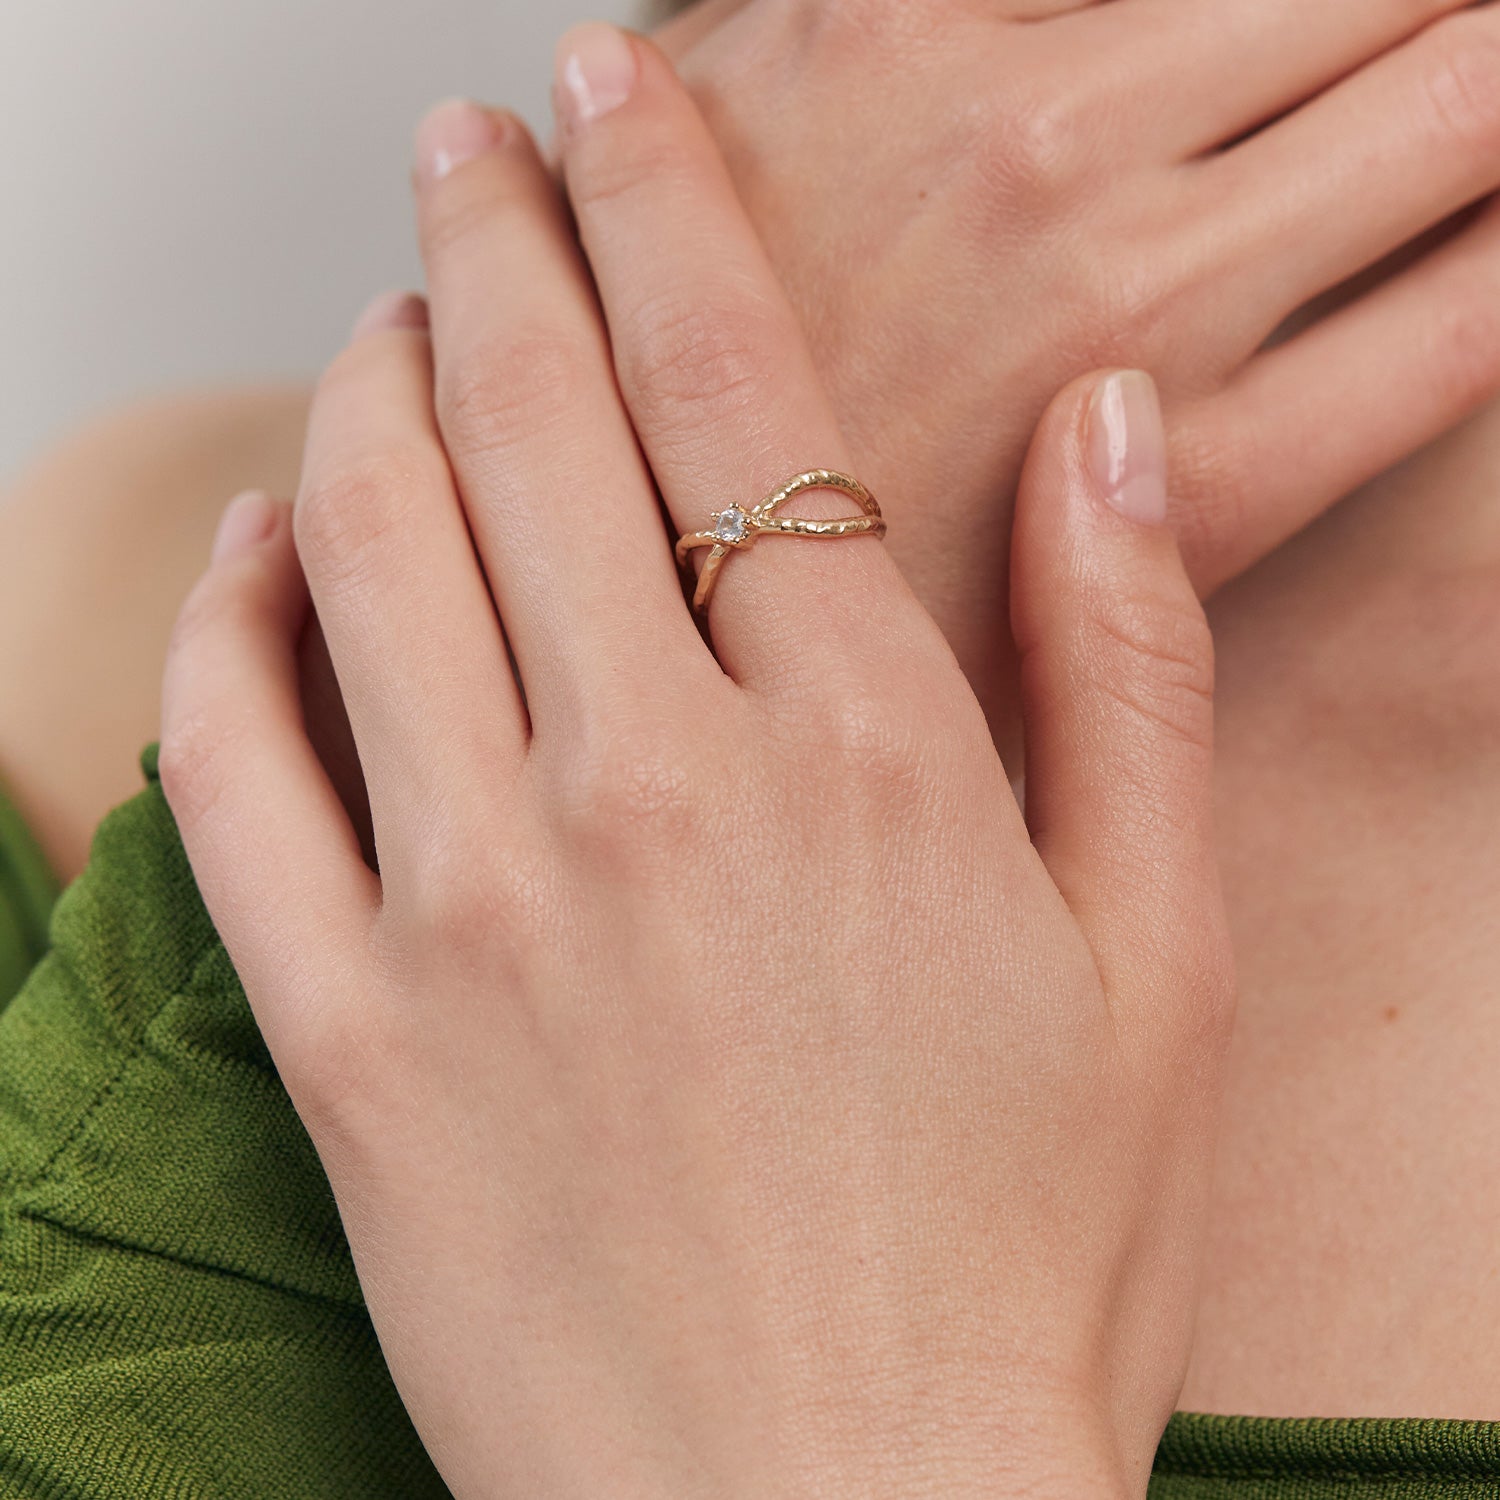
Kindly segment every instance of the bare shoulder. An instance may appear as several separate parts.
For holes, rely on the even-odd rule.
[[[0,497],[0,773],[64,878],[81,869],[92,829],[105,811],[136,788],[136,754],[157,732],[161,659],[177,608],[203,563],[217,517],[229,498],[249,487],[290,495],[296,486],[309,393],[298,387],[254,387],[146,400],[102,414],[47,448]]]

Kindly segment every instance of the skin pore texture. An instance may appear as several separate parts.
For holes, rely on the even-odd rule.
[[[555,99],[566,206],[527,132],[505,112],[450,101],[421,122],[414,187],[429,298],[380,299],[319,383],[295,508],[252,495],[234,506],[175,630],[165,675],[160,777],[201,889],[290,1097],[328,1172],[384,1358],[429,1454],[455,1495],[776,1495],[1140,1495],[1186,1368],[1231,986],[1211,826],[1211,640],[1167,520],[1166,437],[1153,382],[1141,372],[1101,372],[1070,383],[1041,422],[1017,497],[1011,602],[1025,714],[1028,813],[1023,823],[988,723],[950,648],[878,542],[781,543],[737,562],[708,613],[709,644],[693,625],[657,514],[681,533],[722,493],[768,494],[793,451],[852,465],[801,330],[701,115],[660,51],[605,24],[570,31],[558,46]],[[378,880],[308,741],[295,651],[310,596],[328,643],[369,791]],[[611,496],[611,545],[584,549],[552,518],[579,493]],[[736,381],[686,379],[678,361],[734,346]]]
[[[1492,1057],[1497,864],[1489,845],[1500,804],[1493,649],[1500,524],[1500,417],[1487,411],[1221,591],[1210,608],[1220,650],[1221,849],[1243,980],[1199,1334],[1184,1407],[1272,1415],[1384,1415],[1494,1418],[1500,1295],[1491,1270],[1498,1206],[1489,1190],[1500,1126],[1474,1059]],[[105,774],[91,778],[82,825],[130,788],[133,747],[154,733],[155,687],[166,624],[142,623],[136,645],[78,645],[77,631],[101,615],[78,610],[79,572],[110,579],[118,553],[77,517],[83,503],[115,518],[115,537],[159,524],[182,548],[142,548],[152,567],[134,580],[170,620],[225,496],[251,481],[290,493],[289,457],[300,441],[296,396],[221,401],[244,458],[214,466],[199,405],[163,410],[150,462],[117,463],[142,448],[123,427],[92,434],[33,472],[1,514],[6,550],[17,536],[44,562],[26,607],[8,590],[1,764],[47,826],[68,827],[49,758],[90,722],[120,737]],[[973,587],[951,609],[979,656],[994,608],[971,610]],[[65,867],[77,863],[82,836],[59,833],[51,843]],[[1284,486],[1284,465],[1243,476],[1249,486]],[[1394,359],[1391,384],[1426,378]],[[1005,415],[1018,434],[1036,412]]]
[[[1209,609],[1219,651],[1219,838],[1241,984],[1195,1357],[1183,1398],[1186,1408],[1268,1415],[1500,1417],[1495,1329],[1500,1326],[1500,1287],[1492,1267],[1500,1215],[1494,1176],[1500,1126],[1487,1060],[1500,1048],[1500,866],[1493,834],[1500,816],[1500,685],[1495,668],[1500,612],[1500,411],[1494,408],[1365,490],[1215,599]]]

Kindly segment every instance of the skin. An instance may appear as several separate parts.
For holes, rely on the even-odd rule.
[[[1220,585],[1346,493],[1477,408],[1500,384],[1500,339],[1488,330],[1500,257],[1500,220],[1489,214],[1267,353],[1263,342],[1308,304],[1500,185],[1500,99],[1487,77],[1500,43],[1500,12],[1446,0],[1384,0],[1319,8],[1242,4],[1200,28],[1189,0],[1093,5],[1057,1],[751,0],[688,11],[663,36],[705,109],[810,338],[818,368],[870,483],[897,523],[890,542],[899,564],[952,643],[1013,766],[1020,767],[1014,656],[1005,639],[1008,512],[1026,443],[1045,400],[1078,372],[1112,363],[1150,368],[1164,391],[1173,448],[1173,519],[1200,591]],[[681,325],[678,377],[705,386],[737,380],[736,337],[714,348]],[[71,871],[94,817],[54,831],[53,798],[40,798],[44,834]],[[830,141],[841,141],[839,186],[810,206],[805,184],[822,180]],[[862,132],[847,99],[880,106]],[[766,100],[798,96],[797,111],[767,110]],[[0,740],[0,766],[28,762]]]
[[[610,27],[565,38],[560,58],[563,167],[586,266],[543,160],[518,122],[466,104],[439,109],[419,133],[418,215],[431,292],[430,331],[407,304],[382,302],[319,386],[295,517],[253,495],[227,516],[215,564],[187,603],[168,659],[160,771],[192,863],[283,1078],[330,1175],[384,1356],[431,1456],[455,1495],[721,1495],[1141,1497],[1190,1352],[1193,1291],[1232,987],[1211,830],[1211,638],[1166,521],[1166,445],[1155,387],[1139,372],[1092,379],[1064,394],[1037,437],[1016,530],[1014,616],[1031,765],[1024,822],[979,704],[943,637],[877,541],[769,542],[732,559],[701,636],[683,600],[656,494],[681,532],[725,484],[768,492],[789,450],[850,462],[798,326],[700,117],[661,55]],[[297,647],[308,603],[302,573],[327,639],[368,786],[380,874],[372,873],[302,722]],[[748,337],[734,390],[695,390],[656,357],[685,307]],[[608,498],[611,546],[581,547],[556,507],[579,492]]]
[[[1454,1145],[1463,1140],[1483,1160],[1494,1116],[1463,1082],[1488,1035],[1485,933],[1492,931],[1495,890],[1474,832],[1492,824],[1498,797],[1483,773],[1492,733],[1479,648],[1491,623],[1495,420],[1489,417],[1340,512],[1357,519],[1315,530],[1215,602],[1229,734],[1223,759],[1222,843],[1238,946],[1248,956],[1208,1282],[1187,1404],[1210,1409],[1288,1413],[1500,1416],[1483,1394],[1497,1388],[1492,1353],[1500,1309],[1487,1300],[1495,1215],[1475,1187],[1484,1177]],[[1486,387],[1488,338],[1463,338],[1490,305],[1490,256],[1478,252],[1453,270],[1454,294],[1424,309],[1422,345],[1387,335],[1364,346],[1349,378],[1323,382],[1341,398],[1337,423],[1315,404],[1306,429],[1335,436],[1357,468],[1381,462],[1388,415],[1348,399],[1359,378],[1380,374],[1385,405],[1408,412],[1410,391],[1446,390],[1458,409]],[[167,465],[153,487],[124,485],[108,451],[100,447],[68,486],[32,488],[29,503],[0,512],[2,526],[29,509],[69,535],[43,602],[69,600],[79,534],[70,521],[81,488],[126,516],[148,515],[177,492]],[[1424,787],[1471,766],[1463,799],[1433,798],[1445,817],[1422,823],[1432,849],[1428,860],[1338,860],[1350,826],[1382,827],[1406,800],[1392,794],[1408,755]],[[94,738],[113,797],[130,791],[133,748],[151,734],[159,636],[121,664],[141,684],[133,719],[116,744]],[[1254,495],[1272,488],[1243,442],[1225,443],[1224,493]],[[75,684],[88,705],[100,687],[30,650],[6,680]],[[1309,1159],[1307,1140],[1366,1141],[1400,1127],[1399,1149],[1377,1155],[1357,1148]],[[1320,1044],[1330,1012],[1371,1036],[1359,1054]],[[1433,1282],[1466,1288],[1461,1315],[1434,1325]],[[1463,18],[1462,48],[1487,56],[1483,17]],[[6,635],[56,639],[43,608]],[[1420,135],[1420,111],[1383,98],[1384,114]],[[184,495],[198,506],[244,482],[229,476]],[[1317,903],[1315,924],[1300,917],[1326,889],[1331,868],[1348,900]],[[266,421],[259,440],[283,450],[292,421]],[[987,266],[966,314],[996,301]],[[24,746],[32,721],[8,717],[0,732]],[[862,150],[904,139],[887,128],[858,138]],[[77,811],[76,849],[102,805]],[[185,577],[164,570],[157,593],[176,596]],[[1188,340],[1199,310],[1184,300],[1180,336]],[[732,153],[743,178],[751,152],[745,133]],[[859,91],[827,89],[846,115]],[[1364,539],[1354,572],[1339,548]],[[1405,97],[1443,99],[1427,80]],[[1297,449],[1290,472],[1303,477],[1309,452]],[[1378,1246],[1374,1254],[1339,1253],[1340,1244]],[[1159,31],[1151,42],[1165,59],[1176,55]],[[892,278],[893,306],[930,304],[902,296]],[[1426,1023],[1433,995],[1443,997],[1441,1017]],[[909,367],[897,366],[901,392],[910,397]],[[1397,1042],[1419,1025],[1421,1049]],[[922,101],[906,101],[915,136]],[[268,468],[251,478],[285,490]],[[1464,310],[1463,325],[1440,313],[1444,305]],[[816,222],[804,198],[798,229]],[[1347,627],[1353,600],[1365,629]],[[932,604],[945,608],[938,568]],[[810,270],[800,297],[817,300]],[[971,397],[976,371],[958,367]],[[1366,941],[1376,912],[1382,943]],[[1282,434],[1284,421],[1248,424]],[[1308,653],[1306,639],[1338,643]],[[1460,135],[1479,139],[1478,118]],[[838,336],[832,312],[821,332]]]
[[[94,826],[107,810],[130,795],[138,783],[134,758],[159,727],[160,661],[186,586],[201,565],[225,494],[255,485],[290,494],[300,471],[307,393],[293,389],[231,392],[141,403],[98,420],[31,464],[0,502],[0,555],[26,563],[9,567],[0,600],[0,699],[0,773],[60,875],[69,879],[83,868]]]
[[[1191,2],[858,4],[744,6],[677,49],[727,150],[744,198],[806,323],[823,373],[876,492],[889,495],[895,520],[907,495],[943,494],[891,542],[904,572],[942,625],[1014,762],[1014,658],[1003,648],[1008,504],[1031,428],[1049,395],[1078,371],[1115,361],[1150,368],[1163,388],[1173,449],[1173,515],[1192,574],[1205,592],[1222,584],[1344,495],[1475,409],[1500,382],[1500,338],[1489,316],[1500,266],[1500,220],[1489,214],[1319,319],[1306,306],[1493,189],[1500,178],[1500,96],[1492,86],[1500,13],[1441,3],[1229,5],[1204,26]],[[819,129],[799,109],[768,112],[767,99],[839,96]],[[697,379],[733,378],[734,352],[699,344]],[[814,212],[805,185],[823,181],[831,142],[842,169]],[[880,124],[849,119],[848,96],[878,96]],[[1295,317],[1299,332],[1266,351],[1265,341]]]
[[[1242,981],[1195,1358],[1182,1400],[1189,1408],[1268,1415],[1365,1415],[1500,1419],[1495,1336],[1500,1308],[1493,1267],[1500,1203],[1491,1181],[1498,1126],[1486,1060],[1500,1044],[1495,996],[1500,878],[1492,834],[1500,813],[1500,687],[1494,669],[1500,574],[1500,410],[1493,409],[1352,499],[1216,600],[1211,612],[1220,659],[1219,843]]]

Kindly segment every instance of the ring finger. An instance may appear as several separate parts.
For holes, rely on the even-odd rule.
[[[734,505],[750,510],[799,470],[850,468],[850,461],[799,326],[737,197],[705,124],[663,57],[650,45],[608,26],[594,24],[571,33],[560,49],[557,95],[566,181],[609,326],[619,385],[676,527],[683,533],[709,530],[715,513]],[[784,678],[830,635],[846,660],[881,642],[895,648],[912,638],[922,614],[883,547],[866,536],[834,541],[766,538],[745,556],[730,555],[713,602],[712,628],[719,659],[737,680]],[[846,497],[800,496],[784,515],[858,515]],[[827,668],[827,653],[817,652],[816,672]]]

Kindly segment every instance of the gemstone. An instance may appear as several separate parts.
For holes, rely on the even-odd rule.
[[[748,516],[739,506],[733,506],[716,515],[713,534],[719,541],[729,544],[737,544],[743,540],[747,532]]]

